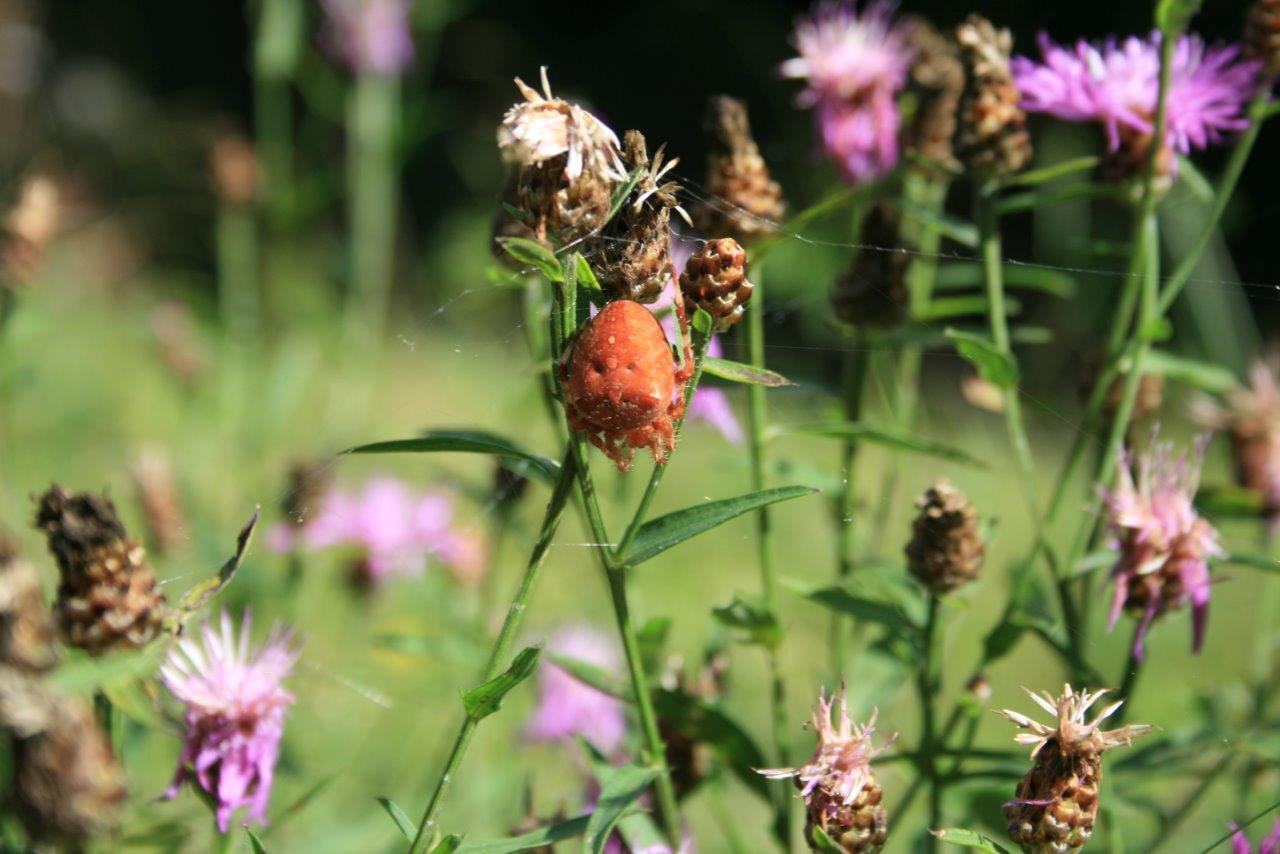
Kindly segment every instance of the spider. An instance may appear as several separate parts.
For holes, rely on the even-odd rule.
[[[628,471],[636,448],[650,448],[656,464],[662,465],[676,444],[675,425],[683,416],[686,404],[684,387],[693,374],[694,366],[681,299],[678,295],[674,303],[686,343],[682,364],[676,365],[668,339],[654,315],[639,303],[629,300],[616,300],[607,304],[597,315],[586,323],[569,345],[559,366],[568,426],[572,431],[585,433],[589,441],[606,455],[620,471]]]

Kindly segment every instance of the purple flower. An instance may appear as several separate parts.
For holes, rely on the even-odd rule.
[[[1256,849],[1250,844],[1247,838],[1234,822],[1229,825],[1235,831],[1231,839],[1231,846],[1232,854],[1280,854],[1280,818],[1276,818],[1270,833],[1260,840]]]
[[[1118,555],[1111,576],[1115,585],[1109,620],[1112,629],[1124,609],[1137,613],[1140,620],[1134,637],[1133,652],[1138,661],[1143,658],[1145,635],[1155,617],[1190,604],[1193,617],[1193,651],[1198,651],[1202,644],[1210,592],[1209,556],[1222,556],[1217,531],[1197,514],[1193,501],[1198,485],[1204,447],[1204,441],[1198,442],[1193,454],[1174,457],[1171,443],[1155,443],[1148,453],[1139,458],[1136,479],[1131,471],[1131,454],[1122,454],[1117,486],[1113,491],[1102,490],[1112,537],[1111,547]]]
[[[418,494],[395,478],[380,477],[369,480],[358,494],[331,489],[321,501],[317,513],[302,527],[299,537],[302,545],[312,550],[341,546],[356,546],[361,552],[360,572],[370,581],[377,582],[395,575],[416,575],[421,573],[428,558],[435,558],[453,569],[460,569],[478,553],[465,534],[455,531],[452,522],[452,503],[447,495],[440,493]],[[276,551],[289,551],[296,543],[285,530],[272,529],[268,543]]]
[[[1104,131],[1110,153],[1119,150],[1126,135],[1151,136],[1159,87],[1161,34],[1154,32],[1145,38],[1109,39],[1098,45],[1081,40],[1072,47],[1055,44],[1044,32],[1037,37],[1042,60],[1018,56],[1010,64],[1026,110],[1050,114],[1069,121],[1098,123]],[[1218,142],[1247,125],[1242,106],[1256,92],[1259,63],[1240,59],[1239,45],[1206,46],[1198,35],[1183,35],[1175,46],[1168,97],[1167,144],[1182,155]]]
[[[251,617],[246,610],[238,639],[226,611],[221,616],[219,632],[207,623],[202,630],[203,645],[188,637],[179,642],[160,669],[161,680],[171,693],[186,705],[184,741],[177,770],[164,799],[174,798],[184,782],[193,781],[216,802],[216,818],[220,831],[227,833],[232,813],[244,806],[248,808],[247,820],[264,824],[286,713],[295,698],[280,685],[297,659],[290,632],[276,628],[256,651],[249,648]]]
[[[547,659],[538,670],[538,704],[526,727],[526,737],[533,742],[562,741],[581,735],[603,753],[612,753],[621,743],[626,727],[622,701],[586,684]],[[595,666],[609,672],[616,672],[619,664],[616,651],[603,634],[590,627],[581,625],[562,628],[550,636],[546,645],[548,651]]]
[[[357,73],[370,72],[387,76],[397,76],[406,70],[415,57],[409,24],[410,0],[320,0],[327,21],[323,39],[331,51]]]
[[[797,101],[801,106],[815,108],[815,116],[826,153],[838,163],[845,178],[854,183],[881,178],[897,161],[900,117],[896,98],[906,82],[913,54],[907,27],[893,18],[893,3],[877,0],[867,5],[860,16],[854,2],[818,2],[809,18],[798,20],[792,41],[800,55],[783,63],[780,69],[783,76],[807,81]]]

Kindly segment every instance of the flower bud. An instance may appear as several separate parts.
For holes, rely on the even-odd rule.
[[[706,189],[713,198],[696,209],[695,216],[699,228],[708,233],[730,235],[743,242],[775,231],[787,210],[779,183],[773,180],[751,132],[745,103],[731,96],[713,96],[708,104],[704,125],[710,148]]]
[[[913,535],[906,548],[909,571],[934,594],[947,593],[976,578],[980,571],[984,557],[985,545],[978,518],[966,496],[944,478],[940,479],[915,502],[919,512],[913,523]]]
[[[955,41],[942,35],[927,19],[916,17],[909,20],[908,39],[915,51],[908,78],[907,93],[915,98],[914,112],[903,128],[903,147],[922,156],[927,162],[913,166],[932,176],[940,169],[956,168],[952,145],[956,125],[958,104],[964,87],[965,74]]]
[[[700,307],[713,317],[717,331],[722,331],[737,323],[751,297],[753,286],[747,278],[748,272],[746,253],[735,239],[725,237],[709,241],[691,256],[680,279],[680,288],[684,297],[686,311],[691,315]]]
[[[1025,167],[1031,158],[1031,144],[1024,110],[1019,106],[1020,94],[1013,81],[1009,66],[1012,38],[1007,29],[997,30],[986,18],[973,14],[955,30],[966,78],[959,108],[957,134],[955,139],[956,153],[970,171],[983,180],[1016,172]]]

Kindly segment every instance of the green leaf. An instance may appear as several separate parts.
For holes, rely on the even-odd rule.
[[[631,172],[626,181],[616,188],[612,194],[609,214],[605,221],[605,225],[615,217],[632,192],[647,172],[647,167],[638,167]]]
[[[575,679],[603,693],[629,702],[634,700],[634,695],[629,685],[624,684],[601,667],[579,659],[548,651],[545,655],[551,664],[563,670]]]
[[[794,385],[790,380],[778,373],[764,369],[721,358],[708,356],[703,359],[702,365],[704,373],[734,382],[776,388]]]
[[[1186,383],[1207,392],[1223,393],[1236,387],[1240,384],[1232,372],[1218,365],[1172,354],[1166,351],[1152,348],[1145,356],[1142,363],[1142,370],[1144,374],[1156,375]]]
[[[416,837],[417,829],[400,807],[389,798],[382,796],[374,798],[387,813],[407,840],[411,841]]]
[[[984,315],[987,310],[987,301],[984,295],[974,295],[936,297],[930,301],[927,313],[922,319],[926,322],[934,322],[973,315]],[[1015,297],[1005,297],[1005,314],[1009,317],[1017,316],[1021,311],[1021,304]]]
[[[455,854],[461,845],[463,838],[455,834],[446,835],[437,845],[431,849],[431,854]]]
[[[119,653],[108,657],[96,658],[85,655],[73,657],[52,671],[46,678],[53,687],[65,693],[88,694],[100,689],[107,684],[123,682],[148,676],[154,672],[166,650],[166,644],[157,643],[140,650]]]
[[[576,278],[579,285],[589,292],[593,301],[603,293],[603,289],[590,265],[580,253],[574,253],[573,262],[576,267]]]
[[[682,736],[693,742],[709,746],[722,761],[726,763],[741,783],[767,802],[772,802],[769,784],[756,770],[767,764],[764,754],[747,731],[722,709],[681,691],[660,689],[654,692],[655,707],[662,720]]]
[[[380,442],[356,446],[343,453],[352,454],[457,452],[490,454],[509,459],[526,461],[533,467],[527,472],[550,486],[558,479],[559,464],[551,459],[527,452],[505,437],[485,431],[475,430],[433,430],[415,438]]]
[[[545,848],[554,843],[581,836],[586,830],[590,816],[579,816],[511,838],[484,842],[464,842],[458,849],[458,854],[508,854]]]
[[[1009,854],[1009,851],[985,835],[970,830],[953,828],[930,831],[934,836],[941,841],[962,847],[977,849],[992,854]]]
[[[825,424],[807,424],[782,427],[778,430],[783,433],[842,439],[854,439],[884,445],[891,448],[920,454],[985,469],[987,464],[963,450],[914,435],[895,426],[870,424],[863,422],[841,422]]]
[[[1201,488],[1195,497],[1195,505],[1206,515],[1224,518],[1259,518],[1265,514],[1265,506],[1261,496],[1252,490],[1237,486],[1218,485]]]
[[[945,334],[954,344],[959,355],[974,365],[980,376],[1006,390],[1014,388],[1018,384],[1019,374],[1016,362],[1012,356],[1000,352],[992,341],[982,335],[964,332],[948,328]]]
[[[897,636],[915,643],[919,638],[920,628],[902,607],[893,603],[868,598],[855,593],[843,586],[814,587],[806,582],[791,578],[781,578],[783,585],[809,600],[840,613],[850,615],[857,619],[881,625]]]
[[[708,339],[714,331],[715,322],[709,312],[702,308],[697,308],[691,321],[691,325],[694,331],[704,340]],[[704,364],[705,366],[706,357],[704,357]]]
[[[1273,573],[1280,573],[1280,559],[1263,554],[1244,551],[1231,551],[1223,561],[1225,563],[1238,565]]]
[[[661,769],[628,764],[612,770],[601,778],[601,792],[595,807],[589,818],[585,832],[582,850],[587,854],[601,854],[610,835],[618,821],[631,804],[641,796],[661,773]]]
[[[735,596],[729,605],[712,608],[713,617],[726,627],[745,631],[751,643],[757,644],[769,649],[776,648],[781,639],[781,628],[775,616],[759,597],[744,597],[740,594]]]
[[[507,693],[531,675],[537,667],[541,647],[535,646],[526,648],[517,654],[511,665],[506,671],[474,688],[463,693],[462,698],[467,715],[473,722],[477,722],[499,710]]]
[[[1167,38],[1176,38],[1186,31],[1193,16],[1198,12],[1201,5],[1201,0],[1159,0],[1155,12],[1155,24]]]
[[[265,837],[276,831],[283,823],[300,813],[338,778],[338,774],[334,773],[324,777],[309,787],[296,799],[272,817],[271,824],[262,830],[261,835]]]
[[[822,852],[822,854],[844,854],[844,849],[837,845],[825,831],[821,827],[814,825],[809,828],[809,834],[815,851]]]
[[[977,247],[979,240],[978,229],[973,223],[951,215],[943,213],[932,208],[903,199],[893,200],[903,214],[933,228],[943,235],[958,243],[973,248]]]
[[[515,237],[507,237],[499,241],[504,250],[520,263],[536,268],[551,282],[562,282],[564,278],[560,263],[554,252],[536,241]]]
[[[253,514],[237,536],[235,551],[232,556],[221,568],[215,577],[206,580],[194,586],[184,593],[179,602],[178,628],[191,616],[202,608],[229,584],[240,566],[246,553],[260,515],[260,508],[256,507]]]
[[[1040,291],[1064,298],[1072,296],[1076,291],[1075,279],[1067,273],[1057,270],[1013,264],[1004,264],[1003,274],[1006,287],[1017,287]],[[934,288],[940,291],[950,291],[983,286],[985,282],[985,270],[981,264],[974,262],[951,262],[938,266]]]
[[[817,490],[801,486],[789,486],[769,489],[705,503],[675,511],[647,522],[640,528],[628,552],[620,558],[619,563],[628,566],[636,566],[689,539],[750,511],[772,504],[816,493]]]
[[[1093,170],[1100,162],[1101,158],[1095,155],[1087,155],[1066,160],[1049,166],[1013,174],[1007,177],[1004,181],[1005,186],[1033,186],[1070,175],[1077,172]]]
[[[245,828],[252,850],[254,854],[267,854],[266,848],[256,834],[252,830]]]
[[[646,621],[637,631],[637,639],[640,649],[641,657],[646,673],[657,674],[661,669],[665,661],[664,652],[671,625],[671,618],[661,617],[655,617]]]

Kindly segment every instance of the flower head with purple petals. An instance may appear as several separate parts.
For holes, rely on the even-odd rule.
[[[526,726],[526,737],[533,742],[563,741],[580,735],[605,754],[611,753],[621,744],[626,728],[622,701],[586,684],[548,660],[538,670],[538,700],[536,708]],[[551,635],[545,647],[548,651],[612,672],[619,668],[617,652],[604,635],[589,626],[579,625],[562,628]]]
[[[896,99],[905,84],[913,55],[907,26],[893,17],[894,3],[877,0],[867,4],[859,15],[855,2],[818,2],[809,17],[798,19],[792,41],[799,55],[783,63],[780,70],[784,77],[804,80],[807,85],[798,98],[799,105],[815,109],[815,117],[826,153],[839,165],[845,178],[854,183],[878,179],[888,172],[897,161],[900,115]]]
[[[1112,38],[1098,44],[1081,40],[1073,46],[1057,45],[1043,32],[1038,38],[1040,61],[1022,56],[1013,58],[1011,67],[1025,110],[1049,114],[1069,121],[1098,123],[1104,131],[1109,152],[1114,155],[1127,144],[1146,144],[1152,133],[1159,88],[1161,34],[1157,31],[1146,37]],[[1239,45],[1206,45],[1198,35],[1184,35],[1178,40],[1173,53],[1166,122],[1166,143],[1180,155],[1215,144],[1248,125],[1242,109],[1257,89],[1259,63],[1241,59]]]
[[[251,650],[249,644],[251,617],[246,611],[237,639],[229,614],[222,612],[218,630],[208,623],[203,627],[201,644],[189,637],[179,642],[160,670],[161,680],[171,693],[186,706],[184,739],[177,772],[164,798],[174,798],[184,782],[191,781],[215,800],[218,828],[226,834],[233,813],[243,807],[248,809],[247,820],[264,823],[287,710],[295,699],[280,683],[289,673],[297,657],[289,631],[274,629],[261,647]]]
[[[1174,456],[1171,443],[1157,443],[1137,460],[1136,478],[1131,470],[1131,453],[1122,456],[1116,489],[1103,491],[1112,548],[1118,555],[1111,576],[1115,586],[1109,619],[1113,628],[1123,610],[1134,612],[1140,618],[1133,641],[1133,655],[1140,661],[1144,656],[1144,638],[1155,617],[1190,604],[1193,621],[1193,651],[1199,651],[1202,644],[1210,592],[1209,557],[1223,555],[1214,526],[1200,517],[1192,502],[1198,486],[1205,442],[1201,440],[1190,455]]]
[[[1242,830],[1237,827],[1233,821],[1230,826],[1234,831],[1231,839],[1231,854],[1280,854],[1280,818],[1277,818],[1273,824],[1271,831],[1260,840],[1256,848],[1252,846]]]
[[[386,76],[397,76],[406,70],[415,57],[409,22],[411,3],[407,0],[321,0],[326,22],[324,38],[330,50],[357,73],[370,72]]]

